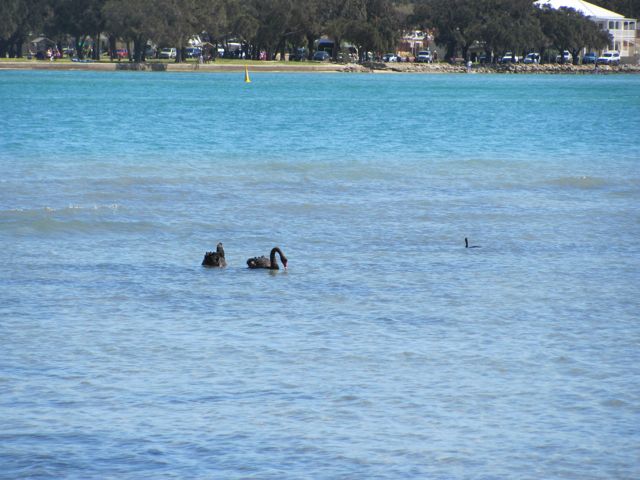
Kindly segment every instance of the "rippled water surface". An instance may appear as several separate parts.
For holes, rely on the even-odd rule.
[[[1,72],[0,85],[0,478],[487,478],[633,479],[640,477],[640,260],[640,76],[351,75],[257,74],[245,85],[240,74],[178,74]],[[249,271],[245,260],[268,252],[278,244],[289,258],[289,271]],[[228,269],[201,268],[202,255],[220,240],[226,246]],[[482,248],[464,249],[464,237]]]

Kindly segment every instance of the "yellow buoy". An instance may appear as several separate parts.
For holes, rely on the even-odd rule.
[[[250,77],[249,76],[248,67],[249,66],[245,65],[245,83],[251,83]]]

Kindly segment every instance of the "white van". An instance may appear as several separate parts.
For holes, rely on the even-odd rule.
[[[415,61],[419,63],[432,63],[432,56],[430,51],[419,51],[417,55]]]

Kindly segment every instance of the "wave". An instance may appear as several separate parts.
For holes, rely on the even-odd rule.
[[[35,217],[40,216],[43,214],[57,214],[74,213],[80,211],[117,211],[123,208],[123,206],[117,203],[101,205],[95,204],[87,206],[86,205],[70,204],[65,207],[53,207],[47,206],[36,208],[25,208],[17,207],[0,210],[0,218],[5,218],[16,217],[14,218],[34,216]]]
[[[607,187],[611,185],[611,181],[600,177],[582,176],[566,176],[562,177],[554,178],[543,182],[543,184],[559,187],[581,189],[598,189]]]
[[[46,234],[63,233],[127,232],[146,231],[167,228],[162,222],[136,219],[126,216],[114,214],[124,208],[119,204],[92,205],[88,206],[72,204],[65,207],[16,208],[0,210],[0,223],[3,227],[3,233],[17,232]]]

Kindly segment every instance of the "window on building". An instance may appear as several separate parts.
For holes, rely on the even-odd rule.
[[[609,26],[607,27],[611,30],[615,28],[615,22],[613,21],[609,21]]]

